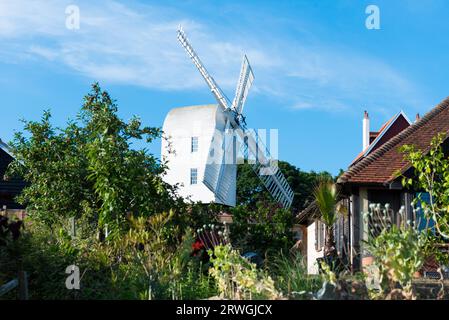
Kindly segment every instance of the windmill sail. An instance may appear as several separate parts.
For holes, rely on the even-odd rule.
[[[239,114],[242,114],[244,104],[250,88],[254,80],[254,75],[246,55],[245,55],[243,59],[240,75],[236,90],[235,97],[232,104],[232,108]]]
[[[222,164],[220,168],[220,174],[218,178],[217,188],[216,186],[215,192],[217,196],[220,200],[229,198],[230,193],[231,191],[235,192],[235,186],[237,170],[236,151],[236,138],[234,134],[234,130],[229,130],[228,128],[225,132],[223,147],[224,152],[223,156],[223,160]]]
[[[190,44],[182,28],[178,28],[178,40],[186,51],[194,64],[197,68],[205,80],[211,91],[214,95],[219,104],[225,109],[229,108],[226,98],[222,91],[216,83],[214,79],[210,76],[207,70],[204,66],[199,57],[196,53],[193,48]]]
[[[270,155],[267,148],[257,138],[257,133],[254,135],[247,135],[245,125],[238,120],[241,115],[247,95],[254,79],[253,73],[246,56],[244,57],[234,100],[231,106],[226,97],[215,81],[209,74],[196,53],[190,44],[181,27],[178,31],[178,39],[203,77],[222,109],[226,118],[224,127],[222,133],[232,130],[237,132],[241,139],[247,142],[242,145],[245,147],[244,153],[257,158],[252,167],[274,199],[287,208],[291,206],[294,194],[284,176],[277,166],[272,166],[273,160]],[[232,187],[236,181],[235,141],[233,136],[231,140],[226,134],[216,135],[212,139],[212,144],[205,169],[203,182],[216,196],[222,203],[230,203],[227,201],[231,192],[235,192]],[[266,156],[258,152],[258,149],[265,151]],[[235,157],[230,160],[230,156]]]
[[[223,153],[224,153],[221,147],[213,148],[210,149],[204,173],[203,183],[213,192],[217,189],[222,163]],[[216,144],[215,138],[214,136],[212,144]],[[220,162],[214,160],[219,158]]]
[[[227,119],[223,131],[217,131],[214,137],[211,149],[209,153],[203,181],[211,191],[213,191],[219,200],[224,203],[228,203],[230,198],[229,192],[232,190],[232,185],[235,181],[236,177],[236,165],[235,138],[234,133],[231,127],[229,119]]]
[[[245,140],[245,144],[242,144],[243,154],[248,154],[249,158],[255,159],[251,165],[253,170],[263,183],[266,188],[275,200],[280,203],[286,208],[289,208],[293,202],[294,194],[286,179],[277,165],[273,165],[275,159],[272,159],[268,149],[258,137],[257,132],[255,131],[247,131],[241,138]],[[235,132],[242,134],[242,130],[238,130]]]
[[[228,118],[222,130],[217,130],[213,136],[211,146],[209,152],[205,170],[203,182],[205,183],[212,192],[216,193],[217,189],[218,189],[223,170],[224,170],[225,156],[225,151],[227,147],[227,141],[226,136],[224,133],[230,129],[230,122]],[[224,202],[221,198],[220,200]]]

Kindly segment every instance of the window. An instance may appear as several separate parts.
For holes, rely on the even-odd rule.
[[[418,193],[414,196],[418,199],[417,206],[416,215],[414,218],[417,224],[418,224],[418,228],[421,232],[421,230],[426,230],[426,228],[430,229],[430,230],[434,235],[435,233],[435,221],[431,218],[426,217],[422,208],[422,202],[429,204],[430,204],[430,194],[428,193]]]
[[[198,137],[191,137],[191,152],[197,152],[198,150]]]
[[[190,171],[190,184],[192,185],[197,184],[197,168],[191,168]]]

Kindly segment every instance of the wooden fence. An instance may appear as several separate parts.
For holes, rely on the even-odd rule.
[[[1,286],[0,287],[0,298],[7,293],[14,289],[17,289],[17,298],[20,300],[28,300],[28,280],[27,273],[24,271],[19,271],[18,274],[18,278],[12,280]]]

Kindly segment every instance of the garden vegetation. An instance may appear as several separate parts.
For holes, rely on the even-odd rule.
[[[387,224],[371,232],[364,247],[375,258],[372,267],[363,273],[348,274],[349,268],[335,268],[335,264],[322,263],[320,276],[308,276],[304,258],[292,250],[295,240],[291,231],[295,214],[315,201],[327,230],[325,261],[339,261],[333,237],[333,226],[340,212],[338,191],[329,173],[304,172],[285,162],[278,163],[296,194],[292,208],[287,210],[274,203],[248,164],[239,165],[238,171],[236,208],[226,208],[216,204],[189,203],[178,195],[177,187],[166,184],[162,178],[170,164],[162,162],[144,148],[134,148],[136,142],[150,144],[163,137],[160,128],[145,126],[137,116],[127,122],[120,119],[116,102],[98,84],[94,84],[77,117],[61,128],[53,126],[50,112],[46,110],[39,121],[23,121],[23,130],[18,132],[10,145],[15,158],[6,172],[5,179],[24,179],[26,186],[16,200],[27,209],[25,221],[0,216],[0,286],[16,277],[19,270],[28,272],[29,298],[34,299],[314,299],[340,298],[344,299],[387,298],[415,299],[412,281],[428,258],[432,257],[445,264],[448,257],[435,250],[435,244],[447,241],[449,230],[449,161],[442,150],[443,136],[434,137],[429,153],[425,153],[410,146],[404,147],[405,159],[411,163],[414,173],[403,177],[404,186],[430,193],[430,203],[421,202],[424,218],[436,224],[434,229],[420,228],[404,219],[397,225],[388,222],[389,209],[373,205],[364,217],[372,220],[375,215]],[[65,285],[67,266],[77,265],[81,271],[80,290],[68,290]],[[232,213],[234,223],[227,225],[219,222],[218,215],[224,212]],[[12,291],[1,298],[14,299],[16,294]]]
[[[136,116],[127,122],[119,118],[117,103],[95,83],[75,120],[69,121],[65,127],[60,128],[53,125],[50,111],[45,111],[40,121],[23,121],[23,130],[17,133],[10,145],[15,158],[7,170],[6,179],[22,178],[27,185],[16,201],[26,208],[27,215],[18,237],[14,237],[2,226],[0,249],[0,285],[15,278],[19,269],[28,272],[30,299],[204,299],[216,296],[224,298],[281,298],[289,280],[279,275],[280,267],[270,270],[265,262],[261,267],[242,257],[243,252],[253,251],[264,258],[270,253],[285,257],[283,269],[290,260],[288,250],[294,243],[290,229],[293,222],[292,212],[281,208],[266,197],[262,204],[260,194],[264,192],[257,177],[251,175],[247,164],[239,168],[239,185],[246,185],[239,194],[240,204],[232,210],[234,217],[228,243],[209,246],[202,241],[198,231],[215,224],[214,236],[221,237],[226,230],[217,221],[217,214],[225,210],[219,205],[190,204],[178,196],[176,188],[163,182],[162,177],[169,164],[163,163],[145,149],[133,148],[136,142],[150,143],[163,137],[160,128],[144,126]],[[81,275],[80,290],[68,290],[65,285],[66,268],[71,265],[79,266]],[[290,172],[290,182],[311,184],[317,173],[307,174],[283,162]],[[303,196],[297,206],[303,206],[312,198],[311,194]],[[300,282],[295,279],[288,286],[289,290]],[[15,221],[3,218],[6,227]],[[15,298],[13,291],[5,298]],[[274,279],[279,279],[279,285],[275,284]],[[291,266],[299,264],[296,259]]]

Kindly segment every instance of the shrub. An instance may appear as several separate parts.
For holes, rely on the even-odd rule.
[[[420,270],[429,254],[428,249],[428,243],[429,239],[426,232],[419,231],[409,222],[405,220],[403,209],[399,213],[400,219],[399,223],[395,223],[392,219],[387,205],[385,209],[377,205],[370,205],[370,212],[365,215],[365,218],[371,218],[374,224],[370,231],[370,235],[368,241],[366,242],[369,253],[373,255],[375,269],[370,269],[379,274],[378,282],[382,290],[381,294],[389,293],[396,289],[398,284],[404,293],[404,297],[409,298],[413,298],[412,287],[412,280],[415,274]]]
[[[246,206],[237,206],[232,210],[233,216],[233,222],[230,226],[230,236],[232,244],[243,252],[254,251],[263,256],[268,252],[288,251],[294,243],[293,238],[293,234],[291,230],[293,223],[293,215],[289,210],[281,208],[277,205],[259,202],[256,210],[252,210]]]
[[[49,228],[46,224],[33,221],[26,223],[27,227],[17,243],[17,257],[10,254],[1,255],[2,270],[1,279],[5,270],[7,281],[17,273],[17,267],[19,260],[29,275],[29,290],[31,299],[201,299],[217,294],[215,282],[207,273],[208,265],[203,265],[198,258],[191,256],[193,239],[192,232],[187,232],[180,240],[173,244],[169,238],[177,235],[166,230],[172,230],[172,213],[161,213],[148,218],[138,217],[129,217],[129,231],[120,237],[100,241],[94,234],[84,237],[79,236],[73,237],[67,232],[67,226],[62,224]],[[79,267],[81,275],[80,290],[67,290],[64,283],[68,275],[64,272],[68,266],[73,264]],[[10,262],[7,270],[3,266],[3,260]]]
[[[233,249],[230,245],[220,245],[215,247],[213,251],[209,250],[212,266],[209,271],[212,276],[216,281],[221,297],[228,299],[271,299],[280,298],[280,293],[276,290],[273,279],[265,272],[257,269],[256,265],[243,258],[238,251]]]

